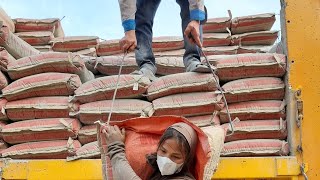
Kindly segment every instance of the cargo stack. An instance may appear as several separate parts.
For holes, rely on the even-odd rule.
[[[210,128],[221,125],[229,134],[230,129],[226,106],[218,86],[221,86],[225,95],[235,130],[235,134],[226,137],[222,156],[255,156],[288,155],[285,103],[285,84],[283,79],[286,72],[286,57],[281,54],[267,53],[277,38],[277,31],[270,31],[275,19],[275,14],[264,14],[234,18],[230,17],[208,19],[207,24],[203,26],[203,50],[208,56],[210,63],[217,68],[215,79],[211,73],[185,72],[183,61],[184,48],[183,37],[154,37],[152,47],[156,60],[158,79],[152,82],[144,76],[129,74],[138,69],[134,53],[129,53],[124,59],[116,99],[113,104],[112,100],[123,55],[118,40],[111,40],[99,42],[99,38],[94,36],[68,37],[56,32],[57,26],[61,25],[59,19],[33,20],[19,19],[6,25],[11,19],[2,20],[7,23],[1,28],[2,46],[0,67],[9,80],[1,82],[3,97],[0,101],[0,120],[6,120],[1,133],[3,139],[10,147],[2,152],[3,157],[34,159],[66,158],[72,160],[87,158],[100,158],[95,121],[107,122],[109,114],[113,111],[109,122],[120,121],[130,118],[169,115],[183,116],[196,125],[202,127],[210,136]],[[41,34],[44,30],[38,27],[47,21],[53,29],[47,29],[47,36],[30,40],[23,35],[35,33]],[[47,42],[53,52],[40,52],[24,41],[31,43]],[[4,142],[0,149],[8,147]]]
[[[77,139],[78,133],[82,125],[77,118],[70,116],[73,112],[77,112],[79,108],[79,103],[69,102],[69,96],[73,95],[75,90],[83,83],[93,79],[92,73],[87,70],[83,61],[80,56],[70,53],[49,52],[36,55],[24,57],[8,63],[7,70],[9,76],[12,82],[2,90],[2,95],[7,102],[2,111],[7,118],[9,123],[3,127],[1,133],[4,140],[12,146],[2,151],[2,157],[8,157],[16,159],[64,159],[68,156],[75,154],[76,150],[80,148],[81,144]]]
[[[222,153],[223,156],[243,156],[288,155],[288,143],[284,141],[287,135],[286,129],[285,97],[285,84],[282,78],[285,74],[286,70],[286,59],[284,55],[278,54],[272,54],[266,53],[264,54],[256,53],[254,54],[249,54],[233,55],[221,57],[211,61],[217,68],[217,74],[222,82],[224,91],[228,104],[231,120],[236,120],[234,123],[235,133],[231,136],[226,137],[226,142],[225,147]],[[222,125],[226,130],[230,130],[226,108],[220,110],[220,121]]]
[[[60,19],[56,18],[40,19],[30,19],[18,18],[14,19],[16,35],[31,45],[38,50],[42,52],[73,52],[79,55],[96,56],[96,48],[95,48],[99,41],[99,38],[96,36],[65,36],[61,24]]]
[[[13,20],[15,24],[15,35],[16,35],[28,43],[36,49],[42,52],[48,52],[52,51],[52,47],[51,42],[55,37],[64,37],[64,32],[61,25],[60,19],[56,18],[38,19],[32,19],[16,18],[18,19],[13,19]]]
[[[74,91],[82,84],[79,75],[81,70],[85,68],[84,62],[81,63],[81,59],[75,55],[67,53],[47,53],[21,58],[8,64],[8,73],[13,82],[2,90],[3,97],[8,101],[5,106],[6,115],[10,123],[2,128],[1,134],[6,142],[12,146],[2,151],[2,157],[8,157],[16,159],[63,159],[82,146],[76,139],[82,124],[77,119],[69,116],[70,112],[77,111],[80,106],[76,103],[69,103],[69,96],[74,94]]]

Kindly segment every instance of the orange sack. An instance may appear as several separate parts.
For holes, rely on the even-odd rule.
[[[121,128],[126,128],[126,137],[125,144],[126,156],[129,163],[138,176],[142,179],[146,179],[151,175],[152,171],[151,166],[148,165],[146,161],[146,155],[151,153],[156,152],[159,140],[161,136],[168,127],[179,122],[183,122],[188,124],[193,127],[197,134],[198,138],[198,142],[196,150],[193,169],[189,169],[197,180],[204,179],[211,179],[212,176],[217,166],[219,159],[225,136],[224,130],[220,127],[211,127],[209,134],[207,130],[206,133],[183,117],[175,116],[157,116],[159,117],[139,118],[134,118],[119,122],[111,122],[111,125],[117,125]],[[102,160],[102,170],[104,179],[116,179],[112,177],[112,170],[109,158],[106,154],[107,145],[105,144],[106,140],[104,135],[98,132],[98,140],[100,148]],[[98,124],[98,129],[102,127]]]

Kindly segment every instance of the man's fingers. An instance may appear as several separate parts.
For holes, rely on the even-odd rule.
[[[185,29],[184,35],[188,38],[189,38],[191,30],[189,26]]]
[[[116,125],[115,124],[114,129],[117,133],[121,134],[120,128]]]
[[[123,47],[122,49],[124,52],[129,51],[130,51],[131,47],[133,49],[131,50],[132,52],[135,48],[134,44],[136,43],[132,42],[126,41],[126,42]]]
[[[200,35],[196,29],[194,27],[191,32],[191,34],[193,38],[194,43],[197,44],[201,49],[202,45],[200,38]]]
[[[125,43],[122,48],[122,51],[125,52],[127,51],[129,47],[128,43]]]
[[[106,139],[107,141],[109,139],[109,135],[105,129],[102,131],[104,136]]]
[[[129,47],[128,52],[130,52],[134,51],[136,47],[135,43],[134,43]]]
[[[121,132],[124,137],[125,135],[125,128],[122,128]]]

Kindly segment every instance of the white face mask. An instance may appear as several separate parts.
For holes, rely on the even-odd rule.
[[[157,164],[161,173],[162,176],[167,175],[171,175],[181,170],[183,163],[179,164],[175,163],[176,162],[171,161],[171,159],[157,155]]]

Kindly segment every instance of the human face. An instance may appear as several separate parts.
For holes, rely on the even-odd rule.
[[[169,159],[177,164],[181,164],[184,163],[185,159],[185,155],[183,149],[181,149],[179,144],[178,144],[176,139],[171,138],[164,141],[159,147],[157,153],[157,155],[164,157],[170,158]]]

